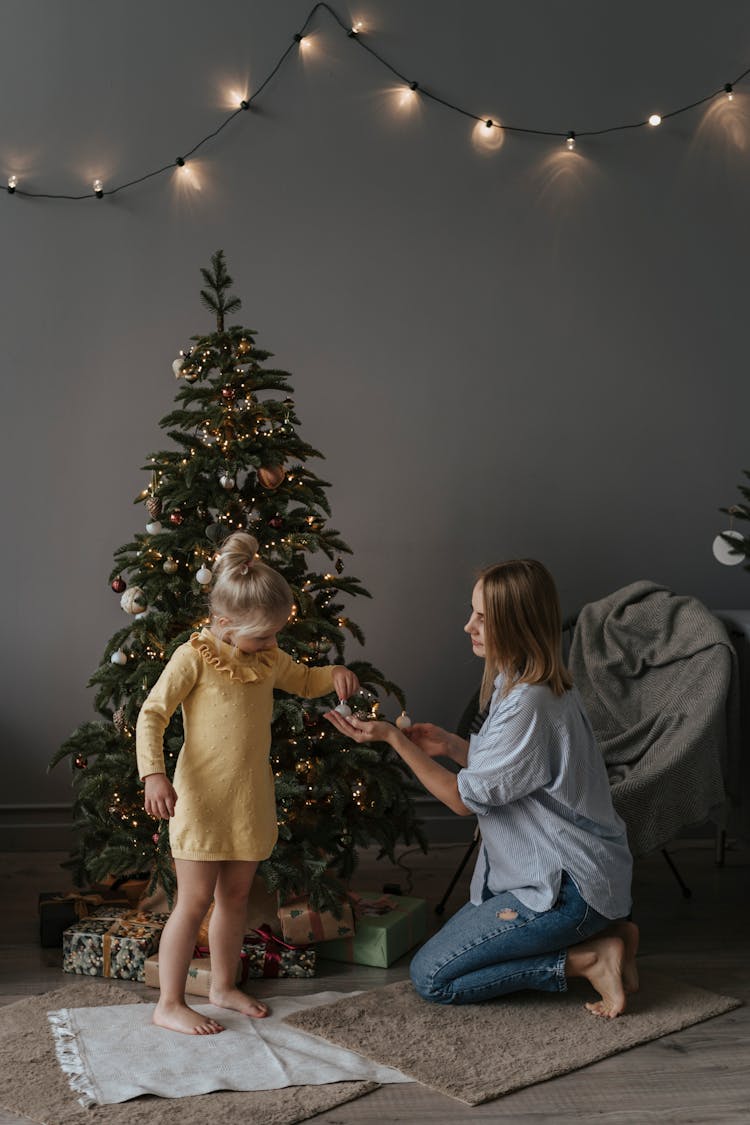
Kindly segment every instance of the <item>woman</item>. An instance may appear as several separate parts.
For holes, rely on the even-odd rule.
[[[468,742],[430,723],[420,723],[403,732],[387,723],[327,714],[332,724],[358,742],[387,741],[431,793],[459,815],[477,815],[482,841],[467,903],[419,950],[411,965],[412,980],[421,997],[443,1003],[471,1003],[524,989],[566,991],[568,979],[584,976],[601,997],[585,1006],[594,1014],[613,1019],[625,1009],[626,993],[637,989],[637,926],[623,919],[629,913],[632,864],[623,823],[613,809],[605,765],[561,654],[561,619],[557,592],[551,575],[538,561],[525,559],[502,562],[483,571],[473,590],[471,615],[465,627],[476,655],[486,659],[480,706],[490,706],[482,727]],[[440,756],[452,758],[461,768],[457,775],[434,760]]]

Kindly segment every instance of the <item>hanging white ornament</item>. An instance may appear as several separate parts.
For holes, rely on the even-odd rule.
[[[196,574],[196,581],[203,586],[208,586],[212,580],[212,571],[203,564]]]
[[[127,655],[122,649],[117,649],[111,654],[110,659],[111,663],[118,665],[125,665],[127,662]]]
[[[173,361],[172,365],[172,369],[174,374],[176,378],[180,377],[182,373],[182,367],[184,360],[184,356],[180,355]]]
[[[170,556],[163,563],[163,571],[166,573],[171,575],[177,572],[179,564],[175,559]]]
[[[147,607],[147,599],[143,590],[136,586],[128,588],[123,594],[120,601],[121,607],[125,612],[135,616],[139,615],[145,611]]]
[[[743,562],[745,558],[744,554],[740,552],[735,553],[731,544],[727,543],[725,536],[740,543],[745,539],[741,533],[730,529],[715,537],[712,548],[714,556],[717,560],[724,565],[731,566],[737,565]]]
[[[160,521],[156,520],[146,523],[146,530],[148,534],[153,535],[157,534],[163,530],[162,525]]]
[[[219,478],[219,482],[225,490],[230,491],[235,488],[235,479],[228,473],[224,473]]]
[[[396,719],[395,722],[396,727],[401,730],[408,730],[412,725],[412,720],[404,710]]]
[[[336,712],[344,717],[349,717],[352,715],[352,711],[348,704],[344,701],[341,701],[335,708],[335,712]]]

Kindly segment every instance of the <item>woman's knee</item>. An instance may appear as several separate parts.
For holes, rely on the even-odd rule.
[[[422,947],[411,961],[410,968],[410,975],[412,983],[416,991],[421,998],[428,1001],[446,1004],[452,1002],[452,990],[436,981],[439,968],[434,959],[427,953],[428,945]]]

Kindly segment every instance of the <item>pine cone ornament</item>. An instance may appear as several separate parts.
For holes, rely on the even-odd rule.
[[[127,726],[124,707],[121,707],[113,712],[113,723],[117,731],[121,734],[125,733]]]
[[[154,520],[158,519],[162,512],[162,503],[159,497],[155,496],[150,496],[146,502],[146,507],[149,514]]]

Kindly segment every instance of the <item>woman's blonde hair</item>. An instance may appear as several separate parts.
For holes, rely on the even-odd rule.
[[[572,687],[573,681],[562,659],[562,637],[560,604],[556,587],[550,572],[539,562],[532,559],[513,559],[489,567],[479,575],[484,603],[484,630],[485,668],[480,695],[480,706],[485,707],[491,696],[495,679],[500,672],[505,677],[502,694],[507,694],[517,683],[546,684],[558,697]]]
[[[230,535],[222,545],[219,557],[213,569],[213,581],[210,598],[211,617],[226,617],[231,624],[226,627],[236,633],[248,636],[262,635],[271,628],[278,628],[289,616],[293,603],[293,593],[285,579],[257,557],[258,541],[247,532],[237,532]]]

